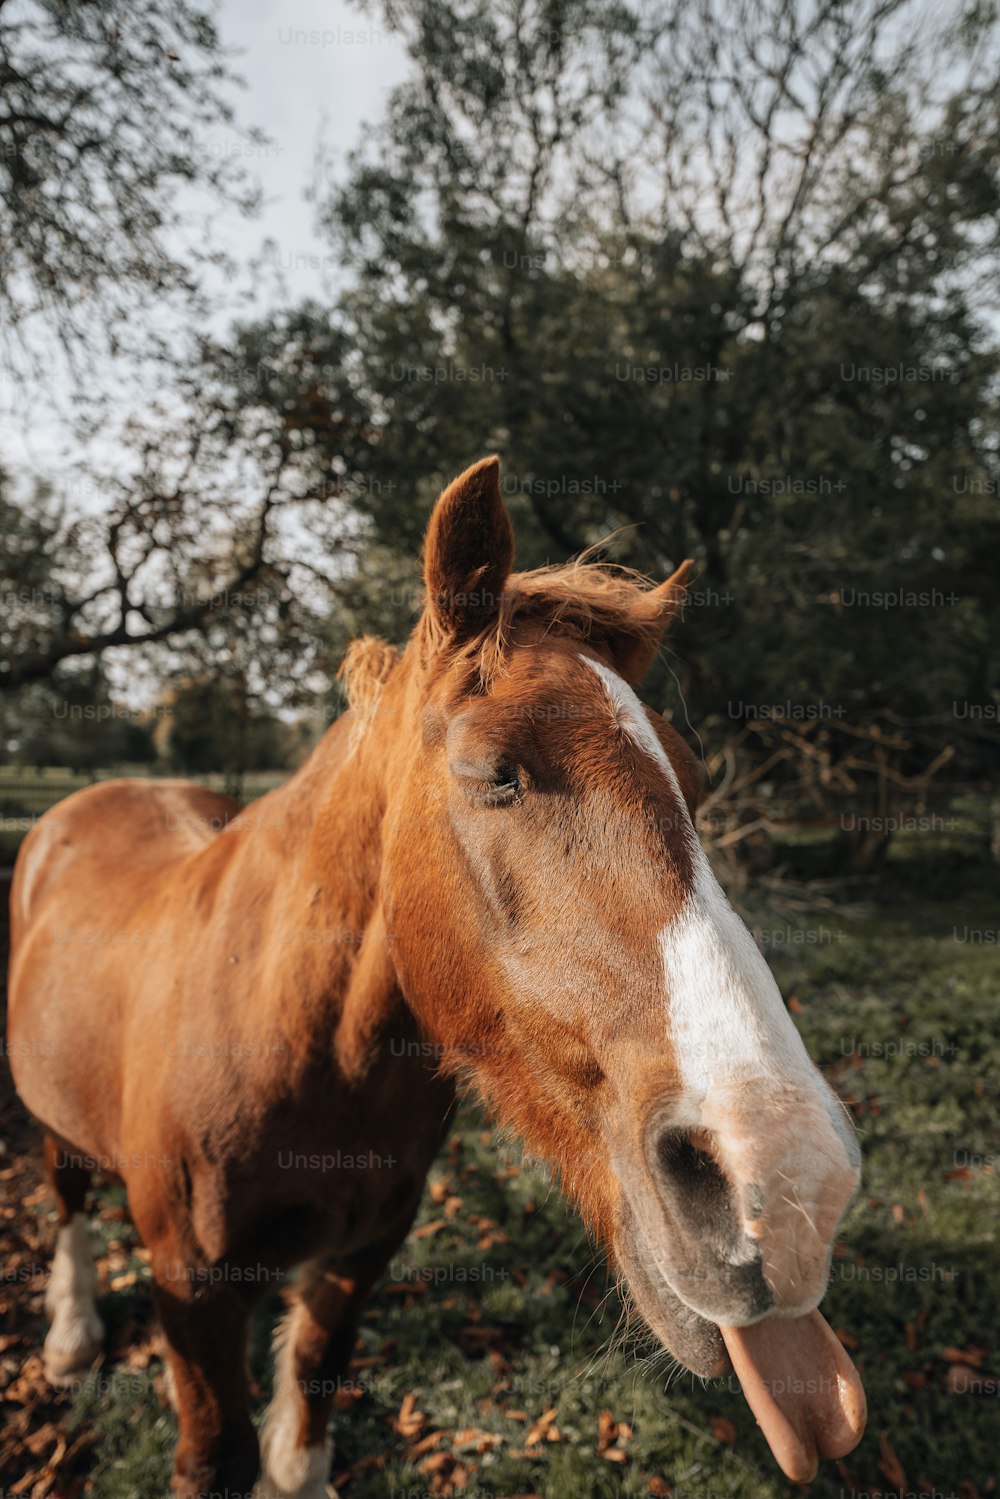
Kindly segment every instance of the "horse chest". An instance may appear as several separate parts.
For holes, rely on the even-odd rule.
[[[193,1163],[188,1208],[192,1228],[206,1258],[244,1258],[252,1251],[267,1260],[292,1260],[323,1251],[354,1255],[412,1216],[451,1112],[453,1089],[426,1064],[416,1067],[413,1056],[393,1057],[387,1053],[358,1090],[327,1066],[290,1078],[271,1077],[266,1099],[246,1100],[237,1117],[216,1118],[213,1130],[193,1133],[189,1142]],[[246,1130],[248,1112],[253,1115],[253,1130]]]

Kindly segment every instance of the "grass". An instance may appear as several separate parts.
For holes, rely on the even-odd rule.
[[[985,1499],[995,1488],[1000,1425],[996,1228],[1000,1203],[1000,1045],[997,1028],[997,942],[958,940],[969,930],[997,934],[997,872],[964,864],[944,892],[908,877],[889,902],[848,920],[834,912],[794,931],[759,917],[767,954],[811,1052],[852,1108],[864,1150],[864,1187],[843,1226],[824,1312],[849,1343],[869,1395],[869,1429],[859,1449],[841,1464],[825,1463],[810,1490],[819,1499],[898,1493]],[[733,1380],[711,1384],[642,1368],[635,1352],[611,1350],[620,1311],[594,1248],[541,1171],[518,1160],[469,1105],[435,1166],[417,1227],[445,1220],[445,1228],[408,1240],[370,1301],[350,1378],[337,1398],[335,1471],[346,1499],[413,1499],[427,1495],[544,1495],[548,1499],[673,1493],[674,1499],[773,1499],[789,1493]],[[68,1440],[99,1433],[85,1454],[82,1492],[103,1499],[167,1495],[175,1424],[157,1393],[158,1360],[148,1352],[150,1305],[146,1268],[117,1198],[111,1193],[95,1226],[105,1268],[133,1283],[101,1301],[115,1353],[58,1415]],[[269,1380],[269,1318],[278,1303],[274,1295],[255,1323],[250,1362],[264,1398]],[[404,1436],[395,1423],[408,1395],[418,1412]],[[547,1438],[528,1444],[531,1425],[552,1410]]]

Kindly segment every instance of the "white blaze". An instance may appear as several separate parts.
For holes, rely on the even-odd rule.
[[[685,1094],[679,1112],[670,1117],[673,1127],[709,1127],[728,1136],[731,1148],[749,1127],[759,1140],[761,1128],[752,1129],[754,1114],[772,1114],[806,1098],[821,1107],[799,1118],[805,1134],[827,1134],[831,1122],[849,1153],[857,1151],[852,1133],[835,1099],[815,1069],[782,1000],[777,985],[746,927],[731,907],[713,873],[693,827],[674,768],[635,692],[611,669],[594,659],[580,656],[604,683],[618,725],[662,769],[675,797],[693,867],[692,885],[680,913],[665,924],[659,935],[672,1046]],[[728,1162],[743,1180],[754,1180],[753,1160]]]

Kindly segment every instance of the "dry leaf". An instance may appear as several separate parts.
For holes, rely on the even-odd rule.
[[[880,1456],[879,1469],[893,1486],[902,1490],[907,1489],[907,1480],[906,1475],[892,1446],[887,1432],[882,1432],[880,1440]]]
[[[735,1447],[736,1431],[733,1423],[726,1418],[720,1416],[710,1417],[710,1428],[714,1438],[731,1449]]]
[[[959,1362],[979,1367],[982,1361],[984,1350],[977,1347],[971,1347],[965,1350],[951,1346],[947,1346],[942,1349],[941,1357],[951,1363]]]
[[[599,1413],[598,1426],[598,1454],[604,1453],[617,1439],[618,1426],[609,1410],[605,1409]]]
[[[416,1408],[416,1396],[408,1393],[403,1400],[398,1415],[393,1423],[395,1429],[403,1438],[408,1440],[416,1436],[422,1429],[426,1423],[426,1416]]]
[[[434,1235],[447,1226],[447,1220],[441,1219],[429,1222],[412,1231],[411,1236],[414,1239],[426,1238]]]
[[[544,1412],[532,1425],[525,1436],[525,1446],[529,1447],[546,1439],[548,1431],[555,1419],[557,1413],[556,1408],[552,1407]]]

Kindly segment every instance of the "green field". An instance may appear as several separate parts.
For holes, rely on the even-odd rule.
[[[755,914],[758,936],[814,1057],[846,1098],[859,1128],[865,1157],[863,1190],[844,1224],[824,1312],[852,1350],[868,1392],[870,1427],[860,1449],[841,1464],[824,1463],[811,1491],[824,1498],[899,1493],[986,1499],[995,1489],[1000,1449],[1000,1274],[996,1250],[1000,1181],[1000,1050],[997,1029],[999,886],[994,869],[954,861],[920,874],[896,865],[894,889],[845,917],[830,909],[793,927],[766,911]],[[469,1104],[433,1171],[417,1229],[383,1280],[365,1316],[355,1369],[336,1403],[334,1474],[346,1499],[435,1495],[544,1495],[548,1499],[673,1493],[674,1499],[760,1499],[789,1493],[736,1386],[668,1374],[622,1333],[620,1307],[600,1257],[541,1169],[525,1165]],[[106,1293],[100,1306],[111,1333],[107,1361],[76,1396],[52,1399],[38,1387],[37,1354],[43,1332],[41,1275],[15,1286],[0,1323],[3,1412],[17,1441],[0,1470],[2,1492],[118,1499],[167,1495],[176,1423],[158,1393],[147,1271],[117,1194],[108,1193],[95,1226]],[[23,1202],[35,1168],[31,1131],[7,1106],[3,1128],[20,1154],[0,1159]],[[54,1226],[42,1199],[4,1227],[28,1261],[35,1213],[50,1245]],[[268,1338],[277,1292],[256,1323],[251,1362],[263,1403],[269,1379]],[[13,1488],[30,1460],[37,1482]],[[62,1465],[47,1469],[55,1442],[63,1442]],[[33,1431],[37,1454],[21,1443]]]

